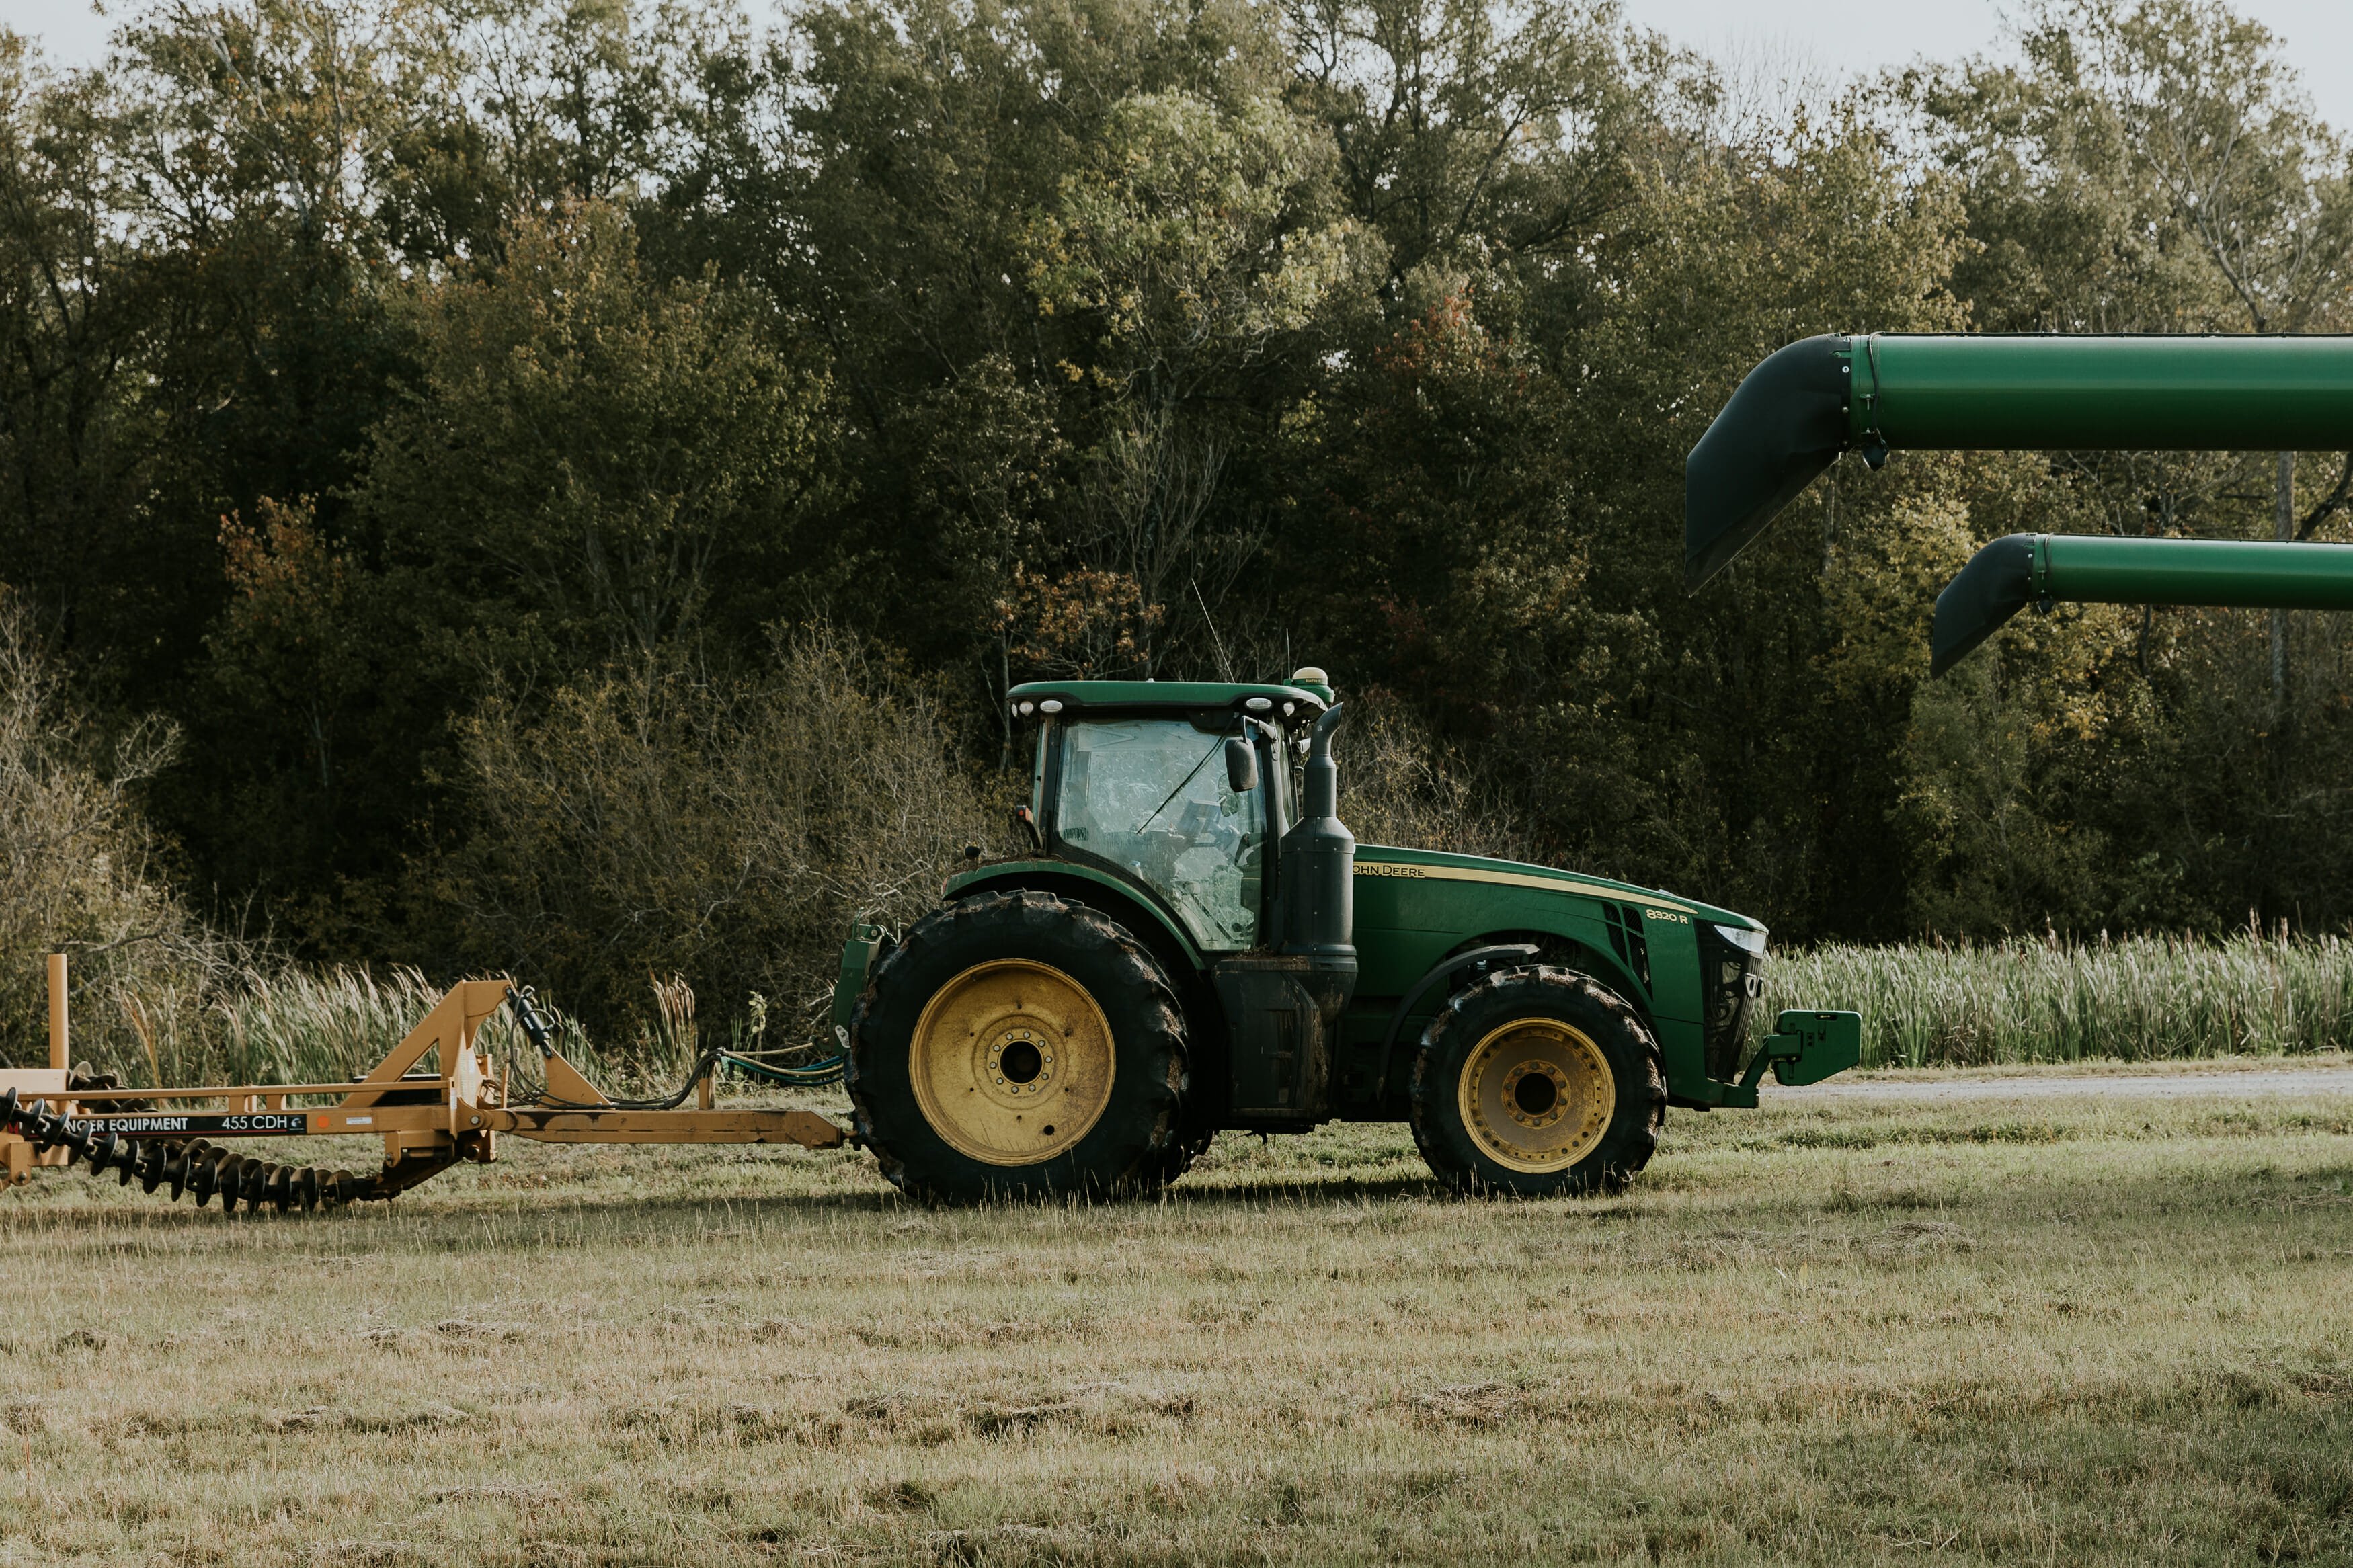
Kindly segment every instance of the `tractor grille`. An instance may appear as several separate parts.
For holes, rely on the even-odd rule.
[[[1705,921],[1694,921],[1698,938],[1704,1015],[1704,1030],[1706,1065],[1709,1076],[1720,1081],[1733,1081],[1739,1072],[1751,1009],[1761,988],[1761,956],[1751,954],[1730,943]]]

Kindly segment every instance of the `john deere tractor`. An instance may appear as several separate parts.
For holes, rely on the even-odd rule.
[[[1334,741],[1345,717],[1321,669],[1303,668],[1282,683],[1075,681],[1024,684],[1009,693],[1014,718],[1036,726],[1031,803],[1018,812],[1025,851],[972,866],[947,882],[940,907],[897,934],[861,924],[846,947],[834,1005],[860,1135],[897,1185],[925,1199],[1145,1192],[1179,1176],[1221,1129],[1300,1133],[1328,1121],[1408,1121],[1431,1170],[1457,1189],[1531,1195],[1620,1186],[1651,1159],[1667,1108],[1752,1107],[1767,1068],[1785,1084],[1813,1083],[1858,1061],[1861,1021],[1853,1013],[1786,1013],[1755,1052],[1746,1049],[1767,933],[1756,921],[1688,899],[1596,877],[1470,856],[1357,845],[1340,819]]]

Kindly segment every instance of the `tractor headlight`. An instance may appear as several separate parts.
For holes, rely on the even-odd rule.
[[[1768,933],[1763,930],[1715,925],[1713,929],[1730,944],[1750,954],[1760,956],[1766,952]]]

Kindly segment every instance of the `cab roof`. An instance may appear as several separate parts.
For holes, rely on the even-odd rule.
[[[1240,683],[1137,680],[1040,680],[1016,685],[1007,695],[1018,717],[1027,717],[1035,712],[1060,713],[1158,709],[1189,710],[1228,708],[1270,716],[1320,716],[1328,707],[1328,698],[1306,688],[1280,683]]]

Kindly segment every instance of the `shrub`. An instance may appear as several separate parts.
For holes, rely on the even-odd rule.
[[[1476,762],[1431,736],[1405,702],[1377,688],[1346,696],[1351,717],[1334,744],[1342,776],[1341,816],[1360,842],[1529,860],[1538,858],[1530,834]]]
[[[0,1058],[20,1066],[47,1064],[46,954],[63,950],[71,956],[76,1057],[111,1060],[138,1054],[139,1037],[121,1001],[139,988],[174,994],[201,986],[213,954],[203,932],[188,919],[157,868],[154,840],[133,799],[136,787],[169,760],[179,740],[175,730],[158,722],[139,723],[110,742],[97,734],[68,698],[59,670],[40,647],[19,605],[0,595]]]
[[[776,639],[767,666],[751,679],[728,680],[692,666],[640,664],[565,688],[535,717],[504,699],[488,703],[464,732],[465,784],[476,815],[470,849],[451,867],[446,887],[480,957],[539,985],[607,1040],[659,1036],[647,1004],[649,973],[685,976],[697,992],[733,1009],[758,992],[823,1039],[823,1014],[848,923],[859,917],[902,922],[929,907],[961,847],[983,833],[983,790],[958,767],[938,710],[921,689],[821,626]]]

